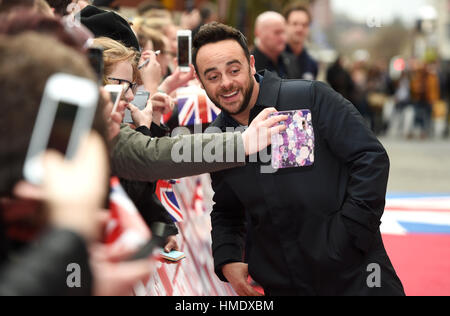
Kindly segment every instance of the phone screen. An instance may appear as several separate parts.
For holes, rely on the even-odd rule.
[[[146,106],[150,96],[150,93],[146,92],[138,92],[135,97],[135,98],[131,103],[137,107],[141,110],[145,109]],[[131,112],[127,109],[126,108],[123,122],[126,123],[133,123],[133,118],[132,120]]]
[[[179,36],[178,39],[178,62],[179,66],[184,67],[188,67],[189,65],[189,50],[190,52],[189,43],[189,36]]]
[[[53,149],[58,151],[65,155],[67,151],[75,119],[77,114],[78,106],[68,103],[60,102],[58,106],[49,139],[48,146],[49,149]]]
[[[104,69],[103,50],[100,48],[90,48],[88,52],[88,55],[90,63],[97,76],[99,82],[103,82]]]

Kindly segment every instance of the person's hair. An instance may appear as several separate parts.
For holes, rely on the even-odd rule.
[[[247,59],[250,63],[250,54],[246,37],[238,30],[230,26],[225,25],[217,22],[213,22],[202,26],[194,38],[193,43],[193,65],[198,72],[197,63],[197,55],[200,49],[204,46],[208,44],[215,43],[227,40],[233,40],[237,42],[242,48]]]
[[[138,58],[138,53],[134,50],[126,47],[121,43],[106,37],[101,37],[94,40],[94,46],[99,47],[103,49],[104,69],[104,74],[103,83],[106,84],[108,83],[107,77],[112,73],[114,68],[117,64],[121,62],[126,61],[130,62],[133,68],[133,80],[137,82],[138,74],[137,66]]]
[[[144,18],[140,17],[140,18],[135,19],[134,25],[136,29],[138,29],[142,27],[144,27],[158,31],[164,33],[164,29],[168,26],[173,24],[172,20],[165,18],[158,17]]]
[[[49,16],[38,13],[31,9],[22,8],[9,13],[0,15],[0,19],[3,23],[0,23],[0,34],[7,35],[17,35],[24,32],[31,31],[50,35],[56,38],[64,44],[80,51],[85,51],[79,40],[77,40],[74,36],[67,32],[65,27],[59,18]]]
[[[53,11],[49,4],[45,1],[47,0],[35,0],[34,7],[37,13],[49,16],[52,16]]]
[[[301,2],[294,2],[285,7],[284,11],[283,9],[283,14],[286,20],[287,21],[288,21],[290,16],[293,12],[300,11],[305,12],[308,17],[310,25],[312,22],[312,16],[311,12],[308,7],[308,6]]]
[[[67,10],[68,6],[72,3],[72,0],[46,0],[50,7],[54,8],[55,15],[56,14],[57,14],[61,16],[64,16],[68,14]]]
[[[145,0],[147,1],[143,1],[138,5],[137,10],[138,15],[142,15],[151,10],[164,10],[165,8],[161,1],[157,0]]]
[[[165,50],[164,35],[160,32],[153,29],[151,29],[145,26],[141,26],[137,32],[138,36],[139,43],[142,49],[146,46],[146,44],[150,41],[153,43],[154,51],[161,50],[162,52]]]
[[[11,11],[12,9],[21,8],[33,8],[35,3],[34,0],[0,0],[0,13],[3,13]]]
[[[86,57],[69,47],[61,43],[56,39],[49,36],[32,32],[29,32],[11,37],[0,35],[0,78],[4,78],[0,82],[0,93],[1,97],[0,108],[0,196],[10,195],[13,186],[22,178],[22,170],[35,122],[46,83],[49,77],[56,73],[65,73],[90,79],[95,81],[96,77],[89,64]],[[99,107],[95,125],[102,135],[105,135],[105,122],[98,114],[104,112]]]

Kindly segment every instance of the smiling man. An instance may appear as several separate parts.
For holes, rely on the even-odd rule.
[[[211,213],[212,225],[213,251],[216,273],[224,281],[229,281],[239,295],[258,295],[247,282],[248,273],[263,286],[266,295],[404,295],[403,287],[394,270],[383,246],[379,226],[384,207],[389,168],[389,159],[383,147],[364,123],[354,106],[323,83],[300,80],[282,80],[273,73],[266,71],[257,75],[254,58],[249,53],[245,37],[235,29],[216,22],[202,27],[194,40],[194,62],[198,77],[211,100],[224,111],[212,125],[223,130],[248,126],[261,111],[274,106],[280,111],[310,110],[315,139],[314,166],[284,169],[274,173],[261,173],[261,160],[242,167],[212,174],[215,204]],[[379,266],[379,281],[373,286],[370,266]]]

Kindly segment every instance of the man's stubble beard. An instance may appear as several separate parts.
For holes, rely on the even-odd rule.
[[[249,86],[245,92],[244,90],[244,99],[237,111],[233,112],[228,111],[225,107],[222,106],[218,100],[210,96],[210,94],[206,91],[208,96],[213,103],[221,110],[226,113],[230,115],[237,115],[241,114],[247,110],[249,106],[249,104],[253,94],[255,84],[253,78],[253,77],[249,71],[249,82],[250,82]]]

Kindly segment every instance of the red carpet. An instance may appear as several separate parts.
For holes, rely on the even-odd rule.
[[[385,246],[392,262],[403,284],[405,291],[408,296],[450,296],[450,235],[409,234],[404,236],[388,235],[383,235]]]

